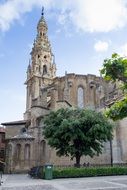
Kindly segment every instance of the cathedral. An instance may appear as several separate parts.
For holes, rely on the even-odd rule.
[[[121,92],[118,90],[116,85],[110,84],[106,82],[100,77],[91,74],[85,75],[76,74],[72,73],[65,73],[65,76],[59,77],[56,76],[56,66],[55,61],[50,42],[48,38],[47,33],[48,28],[44,16],[44,11],[42,11],[41,17],[37,25],[37,31],[36,40],[34,41],[31,53],[31,59],[28,66],[27,71],[27,75],[25,83],[27,95],[26,96],[26,110],[24,114],[24,120],[2,123],[2,125],[6,126],[6,167],[5,169],[7,173],[11,173],[24,172],[29,170],[32,166],[42,165],[46,163],[50,163],[54,165],[71,165],[75,163],[75,160],[72,160],[68,157],[57,157],[55,150],[50,147],[47,143],[42,134],[43,128],[43,120],[46,115],[52,110],[56,110],[60,108],[67,108],[71,107],[88,108],[93,109],[99,111],[103,109],[121,96]],[[114,138],[112,142],[108,142],[104,144],[103,154],[98,157],[96,156],[93,158],[87,157],[83,157],[81,161],[82,163],[99,164],[110,164],[112,158],[114,163],[123,163],[127,162],[127,142],[126,138],[127,132],[126,123],[126,119],[116,123],[117,126],[114,131]]]

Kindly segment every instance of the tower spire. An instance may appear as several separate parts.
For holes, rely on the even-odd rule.
[[[48,29],[44,16],[44,7],[42,7],[41,16],[41,17],[38,23],[37,28],[37,34],[35,42],[34,40],[33,48],[31,54],[31,59],[32,65],[31,63],[33,73],[36,75],[46,78],[49,78],[49,81],[53,79],[55,77],[56,73],[56,69],[54,57],[52,52],[50,43],[48,39],[47,33]]]

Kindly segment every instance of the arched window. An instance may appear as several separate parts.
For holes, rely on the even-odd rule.
[[[46,74],[47,74],[47,66],[45,65],[43,65],[43,75]]]
[[[25,144],[24,156],[25,160],[30,160],[30,145],[29,144]]]
[[[17,144],[16,147],[16,160],[19,161],[21,157],[21,144]]]
[[[96,85],[94,81],[91,81],[90,84],[89,99],[89,108],[93,110],[95,109],[96,99]]]
[[[41,143],[41,150],[40,148],[41,152],[41,160],[44,160],[45,159],[46,151],[46,144],[45,140],[42,140]]]
[[[10,173],[12,168],[13,152],[12,153],[13,149],[13,144],[9,144],[7,145],[6,156],[6,160],[7,168],[7,172]]]
[[[78,93],[77,98],[78,106],[79,108],[83,108],[84,106],[84,89],[82,87],[78,87]]]
[[[7,148],[8,150],[8,156],[11,157],[12,155],[12,145],[10,144],[9,143]]]

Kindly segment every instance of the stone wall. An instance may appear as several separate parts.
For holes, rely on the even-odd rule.
[[[19,134],[20,130],[25,127],[25,124],[17,125],[12,125],[14,124],[10,125],[7,125],[6,128],[6,133],[5,138],[7,139],[13,137],[18,134]]]

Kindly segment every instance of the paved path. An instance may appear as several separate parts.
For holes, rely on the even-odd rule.
[[[80,178],[66,179],[62,179],[46,180],[36,179],[32,179],[27,175],[16,174],[12,175],[4,175],[3,178],[3,183],[1,187],[0,185],[0,190],[127,190],[127,176],[117,176],[109,177],[111,176],[103,177]]]

